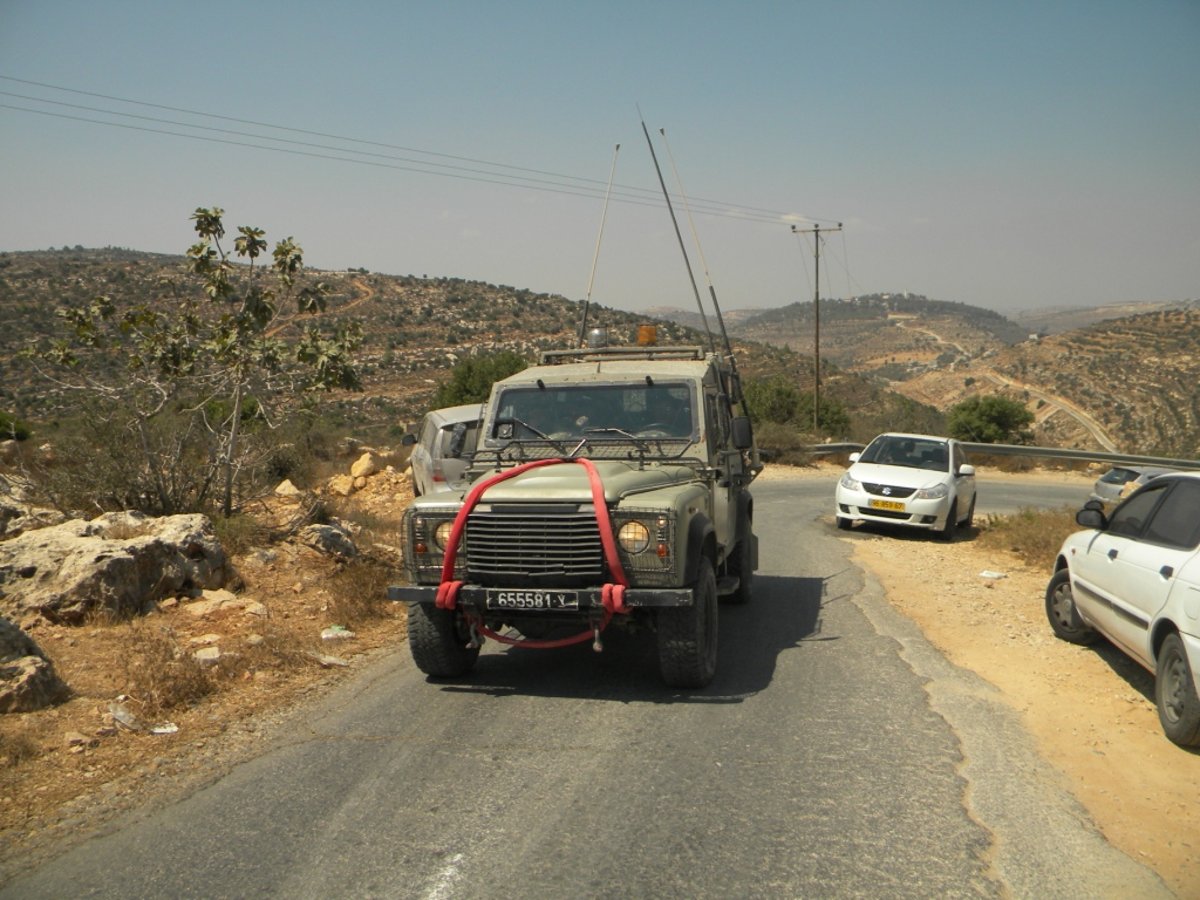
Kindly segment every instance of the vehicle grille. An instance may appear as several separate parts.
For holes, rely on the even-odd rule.
[[[884,484],[863,482],[863,487],[869,494],[899,499],[907,498],[915,492],[916,488],[895,486]]]
[[[565,587],[600,583],[603,579],[603,557],[597,521],[590,506],[582,508],[572,505],[551,507],[493,506],[486,510],[477,509],[470,514],[465,533],[468,578],[484,585],[513,586],[544,584]]]

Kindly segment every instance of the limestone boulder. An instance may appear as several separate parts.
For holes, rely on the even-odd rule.
[[[33,640],[15,624],[6,618],[0,617],[0,713],[27,712],[43,708],[66,698],[69,691],[67,686],[57,675],[52,664]]]
[[[19,619],[36,612],[55,622],[78,624],[92,611],[106,611],[120,615],[137,614],[147,611],[164,598],[225,585],[231,568],[207,516],[195,514],[154,518],[136,512],[109,513],[92,520],[73,520],[56,526],[37,529],[0,542],[0,613]]]

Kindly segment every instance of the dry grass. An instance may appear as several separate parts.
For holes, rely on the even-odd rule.
[[[41,752],[39,745],[26,731],[20,730],[20,726],[12,727],[0,721],[0,770],[15,767],[26,761],[37,758]]]
[[[341,567],[331,578],[329,583],[330,599],[328,603],[328,613],[336,622],[350,627],[372,620],[382,618],[391,612],[391,602],[386,597],[387,586],[395,579],[394,568],[380,560],[367,556],[360,556]]]
[[[194,704],[214,691],[216,686],[208,670],[188,649],[180,645],[173,631],[154,622],[143,620],[133,620],[128,623],[125,638],[127,650],[122,659],[127,694],[138,703],[144,716],[155,717],[176,708]]]
[[[1064,507],[1057,510],[1037,510],[1026,508],[1011,516],[990,517],[984,525],[980,539],[982,547],[1011,551],[1023,560],[1029,566],[1050,571],[1064,538],[1080,528],[1075,521],[1075,507]]]

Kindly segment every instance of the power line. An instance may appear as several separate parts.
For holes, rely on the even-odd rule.
[[[364,146],[456,161],[448,162],[414,159],[380,152],[334,146],[169,119],[2,91],[2,95],[32,102],[204,132],[271,142],[266,144],[175,131],[0,103],[1,108],[92,124],[322,159],[536,190],[594,199],[604,194],[604,181],[397,145],[143,101],[1,75],[0,80],[143,107]],[[776,224],[801,218],[807,221],[825,221],[763,208],[701,198],[694,200],[700,214]],[[612,194],[617,201],[635,205],[662,206],[653,189],[619,184]],[[456,164],[467,163],[488,168],[483,170]]]

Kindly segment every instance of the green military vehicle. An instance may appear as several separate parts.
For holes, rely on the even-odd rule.
[[[548,649],[591,639],[599,651],[603,630],[642,622],[654,630],[663,681],[676,688],[702,688],[714,678],[717,657],[718,599],[741,604],[749,599],[758,555],[749,485],[760,469],[749,421],[737,404],[737,375],[728,359],[696,347],[630,346],[544,352],[540,364],[494,384],[470,463],[468,491],[416,498],[402,524],[405,585],[388,588],[389,598],[409,603],[408,634],[414,661],[423,672],[434,677],[458,677],[473,668],[484,638]]]

